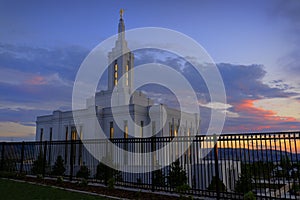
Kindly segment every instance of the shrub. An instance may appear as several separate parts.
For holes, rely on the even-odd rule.
[[[79,186],[84,187],[85,187],[89,184],[88,183],[87,179],[83,178],[82,178],[79,183]]]
[[[110,178],[108,181],[108,188],[110,189],[114,189],[115,181],[115,179],[114,178]]]
[[[46,166],[44,164],[44,159],[42,153],[40,153],[37,158],[38,159],[34,161],[33,164],[32,168],[31,170],[33,174],[43,174],[44,170],[44,166],[46,169]]]
[[[41,174],[37,174],[37,179],[42,180],[43,179],[43,175]]]
[[[235,191],[241,193],[245,194],[246,193],[252,189],[252,181],[251,177],[246,176],[248,175],[242,174],[236,184]]]
[[[117,168],[116,167],[112,168],[111,167],[104,164],[102,163],[110,163],[113,167],[113,163],[112,160],[108,157],[104,157],[102,160],[97,166],[96,178],[103,181],[105,185],[108,185],[108,181],[111,179],[114,179],[114,181],[120,181],[122,178],[121,173],[117,170],[113,168]]]
[[[63,161],[62,156],[59,155],[56,160],[54,165],[52,169],[52,175],[61,176],[63,176],[66,170],[65,166],[64,165],[64,159]]]
[[[220,191],[221,192],[225,192],[226,190],[226,188],[224,184],[220,179],[215,176],[213,176],[210,184],[207,189],[211,191],[216,191],[216,189],[217,183]]]
[[[179,160],[177,160],[171,164],[171,166],[168,178],[168,182],[170,186],[175,188],[179,186],[181,186],[187,183],[187,179],[186,172],[180,165],[180,164]]]
[[[63,177],[62,176],[58,176],[56,180],[57,183],[59,184],[63,183]]]
[[[88,179],[90,175],[90,171],[87,166],[83,165],[81,166],[80,167],[80,168],[76,175],[77,178],[81,178]]]
[[[165,185],[165,178],[161,169],[151,172],[154,173],[153,176],[153,185],[156,186],[164,187]]]
[[[246,200],[256,200],[256,198],[253,192],[251,191],[249,191],[249,192],[245,194],[243,199]]]

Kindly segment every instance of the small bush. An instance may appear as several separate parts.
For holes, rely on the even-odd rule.
[[[184,184],[180,186],[177,186],[175,190],[175,191],[182,194],[186,193],[189,189],[190,191],[190,186],[188,184]]]
[[[218,178],[215,176],[213,176],[210,184],[207,189],[211,191],[216,191],[217,185],[218,184],[219,189],[221,192],[225,192],[226,190],[226,188],[223,182],[224,181],[222,181]]]
[[[87,166],[83,165],[82,165],[76,175],[77,178],[81,178],[88,179],[90,175],[90,171]]]
[[[108,185],[108,181],[112,178],[114,178],[115,181],[121,181],[122,179],[122,177],[120,171],[116,170],[117,166],[114,165],[112,159],[109,157],[107,156],[103,158],[101,162],[97,165],[97,169],[96,178],[103,181],[105,185]],[[108,163],[111,165],[109,166],[103,163]]]
[[[63,176],[66,170],[66,169],[64,165],[64,160],[61,158],[63,157],[59,155],[56,160],[54,165],[52,169],[52,175],[59,176]]]
[[[176,188],[176,187],[181,186],[187,183],[187,177],[186,172],[180,164],[179,160],[177,160],[171,164],[171,166],[168,178],[168,182],[170,186]]]
[[[83,177],[79,183],[79,186],[84,187],[85,187],[89,184],[88,183],[87,179],[84,178]]]
[[[244,195],[244,200],[256,200],[256,198],[253,192],[251,191],[250,191]]]
[[[108,181],[108,189],[114,189],[115,181],[115,179],[114,178],[110,178]]]
[[[44,159],[42,154],[41,152],[38,156],[37,161],[36,159],[33,163],[32,169],[31,170],[33,174],[43,174],[44,168],[45,167],[47,166],[44,166]]]
[[[43,175],[41,174],[37,174],[36,178],[40,180],[44,179],[43,178]]]
[[[64,181],[62,176],[58,176],[56,180],[57,183],[60,184],[64,182],[62,181]]]

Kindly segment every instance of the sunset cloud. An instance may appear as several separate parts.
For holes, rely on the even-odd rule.
[[[12,140],[22,138],[28,138],[33,139],[35,135],[35,126],[24,125],[19,123],[13,122],[0,122],[0,140],[4,141],[6,137],[6,140]]]
[[[42,85],[47,83],[44,77],[40,76],[35,76],[25,82],[28,84],[33,85]]]

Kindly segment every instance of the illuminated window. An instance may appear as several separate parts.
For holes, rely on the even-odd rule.
[[[113,139],[114,135],[114,131],[113,122],[110,122],[110,139]]]
[[[129,83],[128,78],[128,72],[129,68],[127,64],[126,67],[126,72],[125,76],[126,80],[126,85],[127,87]]]
[[[140,131],[141,137],[143,137],[143,133],[144,121],[141,121],[140,129],[141,127]]]
[[[118,83],[118,65],[116,60],[115,59],[114,70],[114,85],[116,86]]]
[[[71,138],[72,140],[76,140],[77,138],[77,132],[75,127],[72,127],[71,132]]]
[[[128,123],[126,119],[124,122],[124,138],[126,138],[127,140],[128,136]]]
[[[156,133],[156,124],[154,120],[152,123],[152,135],[154,136]]]
[[[174,130],[174,136],[176,137],[177,136],[178,128],[178,127],[175,123]]]

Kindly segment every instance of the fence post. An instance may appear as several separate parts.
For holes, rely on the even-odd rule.
[[[74,147],[73,146],[73,141],[71,138],[71,144],[70,142],[71,147],[70,158],[70,171],[69,180],[72,181],[73,175],[73,168],[74,166],[73,161],[73,157],[74,151],[73,153],[74,149],[73,151]]]
[[[151,151],[152,157],[151,155],[152,165],[151,174],[152,178],[151,183],[151,189],[153,193],[155,189],[154,178],[155,180],[155,170],[154,172],[155,166],[155,160],[154,160],[155,158],[154,153],[155,155],[155,150],[154,141],[155,143],[154,138],[154,136],[152,136],[151,139]]]
[[[4,163],[5,149],[5,142],[2,142],[1,158],[1,170],[4,170]]]
[[[23,168],[24,156],[24,151],[25,143],[23,140],[22,144],[21,155],[21,160],[20,171],[18,172],[22,173],[23,172]]]
[[[221,199],[220,198],[220,190],[218,182],[219,182],[219,171],[218,156],[218,150],[217,137],[215,133],[213,137],[214,139],[214,155],[215,169],[216,185],[217,200]]]
[[[47,153],[46,155],[47,149],[47,141],[45,141],[44,144],[43,160],[43,172],[42,176],[45,177],[46,169],[46,157]]]

